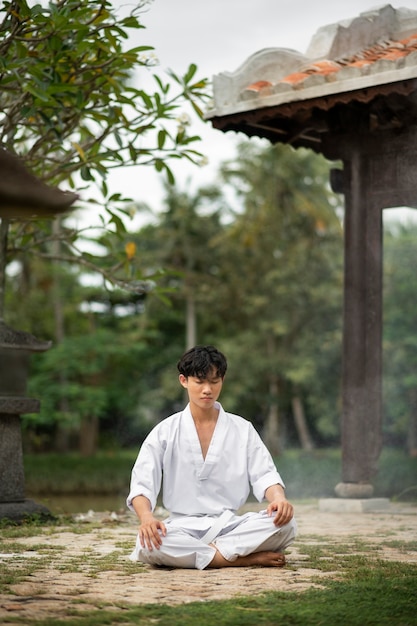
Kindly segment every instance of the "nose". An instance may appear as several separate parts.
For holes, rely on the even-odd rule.
[[[211,395],[211,385],[209,381],[205,381],[203,388],[203,393],[206,395]]]

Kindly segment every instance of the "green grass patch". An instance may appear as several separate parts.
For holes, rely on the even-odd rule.
[[[277,626],[386,626],[411,626],[415,619],[415,591],[417,583],[417,569],[414,564],[386,561],[379,559],[384,547],[366,543],[363,538],[352,535],[344,538],[343,543],[319,541],[316,536],[306,536],[298,546],[299,553],[303,556],[303,566],[318,574],[309,575],[321,588],[300,592],[294,591],[282,593],[270,592],[252,597],[239,597],[225,601],[194,602],[176,606],[156,605],[109,604],[84,598],[75,590],[65,609],[58,618],[30,619],[32,626],[55,626],[63,623],[67,626],[103,626],[110,624],[124,626],[160,624],[174,626],[209,625],[222,626]],[[34,574],[42,581],[40,574],[53,564],[60,573],[82,572],[85,576],[96,578],[104,573],[112,578],[123,576],[128,586],[130,577],[146,576],[149,570],[139,564],[127,562],[123,542],[106,555],[98,555],[89,547],[80,554],[73,554],[70,549],[49,545],[41,540],[32,545],[25,545],[24,538],[32,538],[33,526],[10,527],[13,532],[9,537],[2,534],[0,550],[7,554],[14,553],[14,559],[5,559],[0,570],[0,593],[13,595],[13,585],[29,581]],[[83,525],[72,523],[59,528],[56,524],[37,529],[42,538],[57,531],[74,532]],[[416,549],[415,541],[388,541],[384,545],[406,550]],[[27,618],[11,613],[6,618],[5,624],[27,624]],[[20,554],[26,550],[37,551],[36,558],[30,559]],[[36,593],[43,596],[49,590],[40,586]],[[94,541],[98,541],[97,530],[89,527],[89,531],[94,530]],[[96,608],[92,610],[84,606],[93,602]],[[240,571],[236,569],[236,576],[240,577]],[[291,569],[297,570],[296,562]]]
[[[324,589],[314,589],[299,593],[288,592],[284,593],[270,592],[253,597],[240,597],[225,601],[195,602],[177,606],[157,605],[119,605],[111,608],[100,603],[95,611],[80,611],[74,603],[70,610],[59,618],[31,620],[32,626],[54,626],[63,623],[67,626],[104,626],[109,625],[134,626],[150,626],[156,624],[175,626],[251,626],[255,625],[266,626],[373,626],[411,626],[415,621],[415,606],[416,568],[408,564],[388,562],[359,560],[356,564],[345,571],[343,580],[322,582]],[[24,618],[10,618],[10,623],[27,623]]]
[[[334,488],[337,483],[341,481],[341,449],[318,449],[310,452],[304,452],[300,450],[288,450],[276,459],[276,464],[286,484],[288,497],[294,499],[335,497]],[[408,456],[404,451],[395,449],[384,449],[379,460],[379,471],[373,482],[375,489],[374,497],[386,497],[398,500],[417,502],[417,458]]]
[[[0,570],[0,593],[5,594],[10,592],[10,586],[23,582],[30,576],[39,569],[39,562],[27,559],[15,559],[11,562],[2,563]]]
[[[132,467],[137,455],[138,450],[102,451],[92,458],[84,458],[74,453],[65,455],[59,454],[49,454],[25,455],[24,460],[27,490],[32,496],[60,494],[93,495],[111,495],[120,494],[127,495]],[[306,452],[298,450],[286,450],[276,461],[278,468],[286,483],[288,495],[291,499],[310,499],[334,496],[334,487],[341,479],[341,451],[337,449],[322,449]],[[375,496],[417,502],[417,458],[411,458],[402,450],[384,449],[379,462],[379,472],[375,479]]]
[[[101,452],[92,457],[85,458],[76,453],[66,454],[46,454],[24,455],[24,463],[26,482],[27,493],[39,495],[68,494],[87,495],[92,494],[111,495],[121,493],[126,494],[129,488],[130,474],[138,451],[127,451],[119,450],[114,452]]]
[[[308,567],[323,571],[332,571],[336,569],[349,569],[351,565],[355,568],[360,564],[366,562],[370,553],[377,555],[381,548],[375,545],[370,545],[356,537],[352,537],[349,543],[329,543],[328,541],[324,544],[312,543],[314,544],[297,543],[297,548],[300,554],[308,556]]]
[[[410,541],[405,541],[395,540],[385,541],[383,545],[390,548],[399,549],[404,552],[408,552],[417,551],[417,539]]]

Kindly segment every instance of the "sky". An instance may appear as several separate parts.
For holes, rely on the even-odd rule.
[[[227,71],[235,71],[248,57],[262,49],[271,47],[290,48],[305,53],[313,36],[320,27],[356,17],[361,13],[389,3],[363,0],[150,0],[141,18],[145,28],[134,35],[139,38],[134,44],[152,45],[159,61],[158,73],[171,68],[177,73],[184,73],[192,62],[198,66],[197,77],[206,77],[211,80],[213,75]],[[213,181],[220,161],[233,157],[239,136],[235,132],[224,133],[213,128],[209,122],[203,123],[196,120],[191,129],[192,133],[200,135],[203,140],[199,148],[208,158],[208,164],[200,168],[178,161],[173,169],[177,180],[182,187],[186,185],[192,189]],[[163,196],[160,176],[146,167],[140,172],[128,168],[112,173],[109,180],[110,186],[120,190],[137,200],[147,202],[152,208],[157,209]],[[417,0],[391,1],[393,8],[405,7],[417,11]],[[124,12],[135,4],[127,0],[114,0],[114,5]]]

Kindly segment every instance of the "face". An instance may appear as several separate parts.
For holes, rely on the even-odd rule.
[[[194,405],[202,409],[211,409],[219,396],[223,385],[223,378],[219,377],[214,372],[206,378],[202,379],[196,377],[190,376],[188,378],[181,374],[180,373],[179,380],[182,386],[187,390],[189,398],[190,404]]]

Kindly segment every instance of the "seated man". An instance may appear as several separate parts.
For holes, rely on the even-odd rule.
[[[283,482],[268,451],[251,423],[242,417],[226,412],[217,400],[221,391],[227,367],[225,356],[212,346],[196,346],[184,354],[178,364],[180,384],[187,390],[189,402],[184,410],[165,419],[154,427],[143,443],[132,471],[130,492],[127,501],[128,507],[136,512],[140,522],[136,546],[130,558],[153,565],[198,569],[254,565],[282,567],[286,562],[282,551],[294,541],[296,529],[292,505],[286,500]],[[250,485],[257,500],[270,502],[264,511],[237,515],[236,511],[245,503],[250,492]],[[169,512],[169,518],[164,522],[156,518],[153,513],[162,482],[162,503]]]

